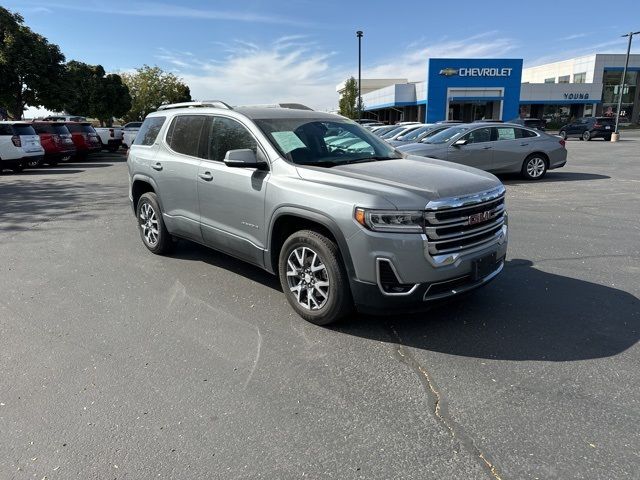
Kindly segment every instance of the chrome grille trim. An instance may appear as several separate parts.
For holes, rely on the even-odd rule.
[[[505,187],[501,185],[488,191],[470,195],[432,201],[427,204],[424,216],[424,225],[425,255],[434,266],[448,265],[456,262],[462,256],[497,243],[501,244],[506,241],[507,229],[507,216],[505,206]]]

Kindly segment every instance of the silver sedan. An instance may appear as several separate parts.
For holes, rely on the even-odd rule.
[[[474,167],[494,173],[520,173],[529,180],[537,180],[543,177],[548,170],[561,167],[566,164],[567,154],[564,141],[559,137],[517,125],[501,123],[490,124],[484,123],[455,125],[420,142],[397,147],[399,151],[409,154],[445,160]]]

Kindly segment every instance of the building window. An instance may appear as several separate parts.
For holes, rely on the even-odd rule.
[[[574,83],[585,83],[586,79],[586,72],[581,72],[583,73],[578,73],[574,74],[573,79]]]
[[[555,83],[555,77],[551,77],[553,78],[546,78],[544,81],[545,84]]]
[[[568,75],[564,75],[566,76],[562,76],[558,77],[558,83],[561,84],[566,84],[570,83],[570,76]]]

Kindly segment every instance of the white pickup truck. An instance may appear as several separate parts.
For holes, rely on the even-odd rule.
[[[123,144],[126,148],[130,148],[143,122],[130,122],[125,124],[123,128]]]
[[[115,152],[121,147],[123,140],[123,131],[122,127],[94,127],[99,137],[102,144],[102,148],[107,150],[111,152]]]

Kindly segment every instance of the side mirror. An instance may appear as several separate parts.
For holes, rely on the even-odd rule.
[[[453,143],[453,146],[463,146],[467,144],[468,142],[468,140],[464,139],[459,139]]]
[[[224,162],[228,167],[243,168],[257,168],[259,164],[257,157],[254,151],[250,149],[238,149],[227,151],[224,158]]]

